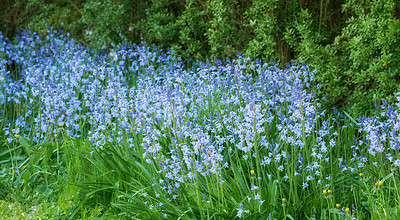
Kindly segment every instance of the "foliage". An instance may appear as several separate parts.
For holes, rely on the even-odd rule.
[[[299,54],[299,60],[311,63],[320,73],[317,77],[317,81],[321,83],[322,89],[318,92],[325,95],[330,106],[346,105],[348,110],[355,116],[365,112],[365,110],[373,110],[375,105],[380,103],[384,99],[390,103],[396,101],[395,96],[399,82],[400,65],[397,58],[400,54],[399,48],[400,42],[398,37],[400,33],[400,20],[394,16],[396,7],[394,1],[371,1],[370,3],[363,5],[355,1],[349,1],[344,5],[343,12],[353,15],[347,22],[347,26],[343,28],[341,34],[335,37],[334,42],[324,47],[319,44],[323,39],[312,27],[311,15],[306,10],[300,13],[301,22],[297,29],[300,34],[301,41],[294,46],[298,48]]]

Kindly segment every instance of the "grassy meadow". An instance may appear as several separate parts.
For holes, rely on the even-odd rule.
[[[352,118],[350,113],[320,108],[325,99],[317,99],[314,94],[323,88],[313,81],[318,73],[304,64],[291,63],[282,69],[276,64],[249,59],[239,54],[235,60],[184,61],[169,51],[163,51],[151,46],[123,45],[105,53],[95,53],[71,39],[68,34],[49,30],[44,37],[26,30],[13,43],[0,35],[0,217],[6,219],[331,219],[400,219],[400,198],[399,177],[400,105],[390,106],[385,104],[377,106],[373,117]]]

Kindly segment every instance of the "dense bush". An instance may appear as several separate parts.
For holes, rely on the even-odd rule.
[[[396,1],[373,0],[361,1],[349,0],[345,1],[275,0],[265,1],[261,0],[243,1],[211,0],[165,1],[145,0],[136,1],[130,0],[113,0],[101,1],[91,0],[15,1],[8,0],[1,6],[1,18],[3,32],[10,37],[14,36],[16,31],[28,27],[32,30],[43,34],[49,25],[62,29],[72,34],[73,38],[95,49],[106,50],[112,46],[125,42],[139,43],[143,41],[164,48],[171,48],[185,59],[207,59],[211,57],[234,57],[240,52],[253,58],[272,59],[282,64],[294,59],[309,63],[311,67],[319,70],[315,80],[323,87],[316,92],[318,96],[327,98],[329,107],[335,106],[349,111],[354,115],[369,111],[384,98],[390,103],[393,103],[397,86],[400,84],[399,62],[400,3]]]
[[[301,40],[293,43],[298,52],[298,59],[304,62],[310,62],[321,73],[316,76],[318,82],[322,85],[322,90],[318,93],[325,95],[332,106],[345,105],[353,112],[359,113],[363,110],[373,109],[376,103],[380,103],[383,98],[393,104],[400,79],[400,34],[400,20],[395,17],[395,6],[394,1],[374,1],[364,5],[358,4],[354,1],[349,1],[344,6],[343,12],[355,15],[347,20],[347,24],[335,38],[331,44],[322,47],[323,38],[312,27],[312,16],[306,11],[302,11],[300,15],[301,21],[296,30],[300,35]]]

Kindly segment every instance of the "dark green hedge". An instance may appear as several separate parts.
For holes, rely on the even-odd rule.
[[[1,3],[0,22],[3,33],[12,38],[19,30],[27,28],[43,34],[49,25],[70,32],[74,38],[96,50],[104,50],[120,43],[135,43],[146,42],[162,48],[171,48],[178,54],[186,59],[207,59],[211,57],[235,57],[238,51],[253,58],[272,59],[283,64],[294,59],[300,62],[306,62],[318,70],[317,80],[321,87],[316,93],[327,98],[328,107],[336,107],[349,111],[354,115],[373,110],[376,103],[380,103],[383,98],[392,104],[400,82],[400,1],[390,0],[341,0],[337,1],[327,0],[314,1],[310,0],[206,0],[106,0],[102,1],[92,0],[5,0]]]

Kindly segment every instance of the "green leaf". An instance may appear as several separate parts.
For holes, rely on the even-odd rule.
[[[349,115],[345,110],[344,113],[352,122],[358,126],[362,126],[357,122],[356,121],[356,120]]]
[[[19,141],[21,144],[25,149],[29,156],[32,154],[32,150],[30,149],[31,145],[29,143],[27,139],[21,136],[19,137]]]
[[[294,220],[294,219],[290,214],[286,214],[286,217],[290,218],[288,219]]]

